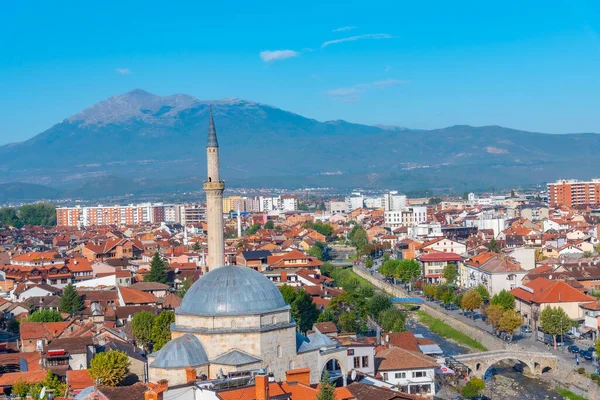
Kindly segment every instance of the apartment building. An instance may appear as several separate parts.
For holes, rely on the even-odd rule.
[[[548,194],[550,206],[553,207],[564,206],[571,207],[600,204],[600,179],[592,179],[591,181],[569,180],[561,180],[548,184]]]
[[[427,207],[407,207],[399,211],[384,211],[384,222],[385,226],[394,229],[400,227],[410,227],[427,222]]]

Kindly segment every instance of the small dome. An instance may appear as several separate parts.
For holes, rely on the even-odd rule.
[[[229,266],[225,266],[214,269],[203,276],[188,290],[180,306],[176,310],[176,314],[203,316],[223,316],[252,315],[281,310],[289,308],[279,290],[271,281],[260,273],[247,267]]]
[[[208,357],[201,343],[196,336],[189,334],[184,335],[169,341],[162,349],[155,353],[157,358],[149,366],[159,368],[184,368],[188,366],[195,367],[208,364],[209,362]]]

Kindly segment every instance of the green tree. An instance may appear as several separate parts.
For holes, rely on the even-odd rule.
[[[389,260],[390,258],[390,253],[386,252],[385,252],[382,257],[384,262]]]
[[[199,251],[201,248],[200,243],[197,241],[195,241],[193,246],[192,249],[194,251]]]
[[[498,326],[499,322],[503,315],[505,310],[504,309],[501,305],[493,304],[489,305],[486,309],[487,318],[487,322],[493,327],[495,331],[498,330]]]
[[[274,222],[271,220],[269,220],[265,223],[264,228],[267,229],[274,229]]]
[[[499,252],[500,248],[495,238],[492,238],[488,244],[488,251],[493,252]]]
[[[315,257],[320,260],[323,258],[323,252],[321,248],[315,245],[314,245],[310,247],[307,252],[309,256]]]
[[[403,312],[396,308],[391,307],[381,313],[378,321],[383,329],[386,331],[397,332],[402,332],[406,330],[405,325],[405,316]]]
[[[29,392],[30,388],[30,384],[23,380],[24,379],[19,379],[13,384],[11,393],[12,393],[17,396],[23,398],[25,398]]]
[[[398,262],[397,269],[397,275],[400,280],[406,283],[412,283],[413,280],[421,276],[422,272],[422,268],[418,261],[414,260],[409,259],[403,260]]]
[[[485,387],[485,382],[477,377],[473,377],[466,383],[462,390],[462,396],[468,399],[474,398],[478,396]]]
[[[539,314],[540,326],[541,329],[544,333],[552,335],[554,347],[556,350],[557,342],[557,336],[566,334],[576,323],[570,319],[564,310],[560,307],[547,307]]]
[[[320,268],[321,274],[326,276],[331,277],[331,273],[335,270],[336,267],[332,264],[329,262],[325,262]]]
[[[20,229],[23,225],[17,214],[17,209],[10,207],[4,207],[0,209],[0,225],[14,227]]]
[[[28,319],[29,322],[59,322],[64,321],[60,313],[54,310],[46,309],[42,309],[32,313]]]
[[[368,237],[365,229],[359,225],[355,225],[349,234],[349,238],[354,247],[357,249],[357,255],[366,244],[368,244]]]
[[[428,204],[431,205],[437,205],[441,203],[444,200],[438,197],[433,197],[429,199]]]
[[[154,318],[151,331],[151,337],[153,344],[153,351],[157,351],[161,349],[171,338],[170,326],[175,320],[174,311],[163,310],[159,315]]]
[[[144,277],[144,282],[157,282],[165,284],[168,282],[167,267],[166,269],[165,261],[163,261],[158,252],[155,252],[151,262],[150,268],[150,272]]]
[[[595,342],[595,350],[597,355],[600,354],[600,339]]]
[[[278,287],[286,303],[291,305],[291,304],[294,300],[296,297],[296,290],[291,286],[287,284],[285,284]]]
[[[484,285],[480,284],[473,289],[479,293],[483,301],[489,300],[490,296],[488,289],[484,286]]]
[[[192,279],[191,279],[188,277],[186,277],[183,281],[180,289],[176,291],[176,295],[179,297],[183,299],[189,289],[192,285],[193,284]]]
[[[584,251],[582,255],[583,258],[591,258],[593,256],[593,252],[591,251]]]
[[[63,289],[63,293],[60,300],[59,309],[61,312],[66,313],[72,315],[82,310],[84,306],[81,296],[77,292],[71,282]]]
[[[317,395],[316,400],[335,400],[336,398],[335,392],[335,388],[330,381],[329,376],[327,370],[325,370],[322,377],[319,385],[319,389]]]
[[[48,226],[52,226],[56,225],[56,208],[54,205],[46,203],[37,203],[39,204],[22,205],[17,212],[22,225]]]
[[[498,322],[498,330],[506,333],[510,336],[511,340],[513,335],[514,330],[518,328],[522,324],[522,320],[521,316],[511,309],[505,311],[503,315]]]
[[[461,308],[464,310],[470,311],[473,313],[473,311],[481,306],[483,301],[481,295],[476,290],[472,289],[467,292],[464,295],[461,302]],[[472,318],[474,316],[472,313]]]
[[[501,306],[503,310],[514,309],[515,307],[515,297],[511,293],[504,289],[503,289],[492,297],[490,301],[490,305],[497,305]]]
[[[437,286],[436,291],[436,299],[440,300],[441,301],[446,305],[452,304],[453,301],[455,296],[454,292],[450,286],[446,284],[441,284]]]
[[[461,292],[457,294],[456,294],[454,299],[453,304],[458,308],[462,310],[462,301],[464,297],[465,292]]]
[[[444,268],[443,273],[443,277],[447,284],[451,285],[455,284],[458,277],[458,273],[457,266],[454,264],[447,264]]]
[[[516,194],[514,190],[515,189],[511,189],[510,197],[513,198],[517,197],[516,196]]]
[[[143,345],[147,345],[152,342],[152,329],[155,317],[151,312],[145,311],[140,311],[142,312],[135,313],[132,319],[131,325],[133,333],[136,337]]]
[[[247,236],[249,236],[255,234],[261,227],[261,225],[257,223],[254,223],[247,231]]]
[[[383,294],[376,294],[370,298],[367,302],[367,310],[369,314],[375,318],[377,318],[380,313],[392,307],[392,303],[389,297]]]
[[[295,321],[300,332],[304,333],[312,328],[313,324],[317,321],[320,313],[312,301],[312,297],[304,290],[302,289],[297,292],[295,297],[291,304],[291,314]]]
[[[308,221],[302,226],[305,228],[311,229],[323,235],[329,240],[332,236],[334,231],[333,227],[329,224],[327,223],[323,223],[320,221],[315,222],[309,221]]]
[[[400,261],[391,259],[386,261],[381,265],[379,269],[379,273],[386,277],[395,279],[397,277],[398,267],[399,262]]]
[[[91,378],[100,380],[101,384],[107,386],[117,386],[128,375],[130,362],[126,353],[118,350],[112,350],[107,352],[99,353],[91,360],[89,372]]]
[[[423,295],[428,298],[431,299],[431,298],[435,298],[436,292],[436,286],[432,284],[425,284],[423,287]]]
[[[373,267],[374,263],[373,259],[370,257],[366,260],[365,264],[366,268],[371,269]]]

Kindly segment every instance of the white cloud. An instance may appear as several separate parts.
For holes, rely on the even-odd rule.
[[[348,31],[356,29],[356,26],[347,26],[339,28],[333,30],[332,32],[337,32]]]
[[[301,53],[291,50],[275,50],[273,51],[264,51],[260,52],[261,59],[265,62],[270,62],[275,61],[282,60],[295,57]]]
[[[128,68],[116,68],[115,70],[118,74],[122,75],[126,75],[131,74],[131,70]]]
[[[408,84],[408,81],[393,79],[386,79],[388,80],[375,81],[371,83],[359,84],[349,87],[333,89],[325,92],[326,95],[340,101],[347,102],[354,102],[358,101],[363,93],[372,89],[381,89],[401,85]]]
[[[329,46],[333,44],[337,44],[345,42],[366,39],[389,39],[394,37],[389,34],[365,34],[361,35],[343,38],[324,42],[321,46],[323,48]]]

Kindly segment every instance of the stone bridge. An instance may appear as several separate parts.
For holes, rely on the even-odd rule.
[[[470,374],[478,377],[483,378],[487,370],[495,364],[507,360],[513,360],[521,362],[524,366],[523,372],[532,375],[539,375],[545,372],[557,369],[558,358],[554,355],[542,352],[513,351],[511,350],[498,350],[494,351],[464,354],[455,356],[451,359],[469,368]]]

